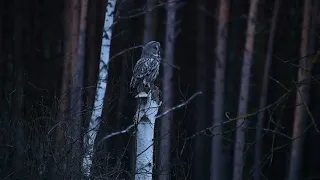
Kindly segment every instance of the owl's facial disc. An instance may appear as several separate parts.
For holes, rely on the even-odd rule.
[[[147,43],[143,49],[143,54],[156,57],[160,57],[160,43],[156,41],[151,41]]]
[[[157,57],[160,57],[160,44],[158,43],[154,43],[151,50],[153,53],[152,54]]]

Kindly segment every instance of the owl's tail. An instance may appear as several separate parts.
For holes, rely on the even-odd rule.
[[[139,81],[136,80],[138,79],[132,78],[130,82],[130,93],[135,95],[141,92],[145,91],[145,89],[144,84],[139,82]]]

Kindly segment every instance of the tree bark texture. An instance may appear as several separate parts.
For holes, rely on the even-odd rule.
[[[75,73],[73,78],[72,85],[71,89],[72,89],[70,101],[71,117],[68,129],[69,141],[68,145],[70,146],[71,152],[69,156],[68,163],[72,163],[69,168],[70,172],[70,179],[77,179],[82,176],[81,171],[81,161],[80,161],[82,153],[81,143],[82,138],[81,136],[82,126],[83,112],[82,114],[83,108],[83,86],[84,74],[85,48],[87,24],[87,18],[88,0],[81,0],[80,23],[78,40],[75,63]]]
[[[308,118],[307,113],[307,109],[306,105],[308,105],[309,99],[310,82],[305,82],[297,87],[296,98],[296,105],[294,113],[294,117],[293,132],[292,136],[293,140],[291,147],[291,153],[289,169],[288,173],[288,179],[293,180],[297,180],[302,178],[301,170],[303,148],[305,128],[306,128],[306,119]],[[311,16],[312,6],[312,0],[305,0],[304,2],[303,19],[301,35],[300,56],[299,63],[299,67],[297,77],[297,83],[299,83],[310,77],[312,68],[311,58],[302,58],[308,54],[309,46],[309,37]]]
[[[145,23],[144,27],[144,31],[143,44],[145,44],[149,42],[150,41],[154,40],[157,26],[157,9],[155,9],[156,3],[157,5],[157,0],[147,0],[147,5],[146,3],[147,9],[147,11],[145,15],[144,23]]]
[[[227,56],[227,49],[228,31],[229,9],[229,0],[220,0],[219,11],[217,38],[217,42],[215,52],[216,55],[215,64],[214,90],[213,111],[213,124],[217,127],[213,129],[212,146],[211,171],[211,179],[223,179],[223,170],[221,165],[223,164],[222,145],[222,137],[219,135],[214,135],[222,133],[223,129],[223,125],[222,124],[224,119],[225,85],[225,79]]]
[[[259,109],[263,109],[266,106],[268,94],[268,87],[269,71],[271,66],[272,60],[274,39],[277,22],[278,14],[280,7],[281,0],[276,0],[274,6],[273,14],[270,31],[268,43],[267,47],[267,51],[264,69],[262,83],[261,92],[260,96]],[[261,170],[261,164],[262,142],[262,133],[263,123],[265,111],[263,111],[258,114],[256,137],[255,151],[254,168],[255,166],[254,179],[256,180],[260,180],[262,168]]]
[[[158,112],[159,106],[161,103],[159,99],[160,92],[157,86],[145,97],[137,97],[137,108],[136,113],[134,118],[136,123],[138,121],[136,136],[137,136],[136,143],[136,155],[135,176],[135,180],[152,180],[153,170],[153,165],[154,165],[153,161],[154,139],[154,135],[156,116]]]
[[[247,27],[245,47],[244,51],[242,68],[241,75],[241,81],[239,99],[238,116],[242,116],[246,115],[247,111],[248,104],[249,98],[249,90],[251,70],[253,52],[254,48],[254,40],[256,24],[256,19],[257,11],[259,0],[251,0],[248,20],[247,21]],[[235,140],[234,153],[234,159],[233,180],[239,180],[243,179],[242,169],[244,165],[244,159],[245,137],[245,132],[248,126],[244,118],[237,120],[237,127]]]
[[[12,105],[12,117],[14,124],[14,135],[15,149],[13,157],[13,161],[15,173],[15,177],[18,178],[23,176],[24,160],[25,141],[24,136],[24,124],[23,109],[24,93],[23,78],[24,74],[23,71],[24,67],[23,52],[23,38],[22,33],[24,29],[24,9],[22,4],[16,0],[14,2],[15,13],[14,22],[14,32],[13,36],[14,46],[14,84],[15,90],[14,97]]]
[[[92,107],[94,103],[95,99],[95,95],[98,76],[99,70],[99,56],[101,40],[100,33],[101,35],[101,30],[97,30],[103,27],[97,26],[99,25],[98,21],[102,21],[98,16],[98,5],[102,4],[101,1],[97,0],[95,1],[90,1],[89,3],[88,16],[88,48],[87,46],[88,52],[88,59],[86,62],[87,72],[86,85],[88,86],[88,90],[86,96],[86,117],[90,119]]]
[[[205,49],[206,33],[205,35],[206,29],[206,16],[204,11],[199,7],[198,7],[197,14],[197,24],[196,57],[197,69],[196,73],[197,77],[197,90],[204,92],[201,97],[200,95],[196,100],[196,108],[195,119],[197,119],[196,124],[196,132],[200,132],[201,130],[205,129],[207,124],[206,107],[205,102],[207,101],[206,96],[206,88],[207,90],[206,81],[206,68],[207,64],[206,63]],[[206,171],[209,171],[205,167],[204,161],[206,157],[204,153],[205,141],[205,136],[195,136],[194,155],[194,178],[199,179],[204,179],[205,177]],[[204,0],[198,1],[198,6],[204,6],[205,6]]]
[[[69,87],[71,86],[70,82],[71,78],[71,63],[72,59],[71,52],[71,30],[73,25],[72,20],[73,12],[76,10],[72,8],[72,1],[66,1],[65,4],[64,17],[65,15],[64,24],[65,22],[64,35],[65,39],[64,40],[64,55],[63,62],[62,77],[60,94],[59,101],[59,113],[57,117],[58,121],[55,130],[55,136],[54,153],[53,162],[51,166],[50,173],[50,179],[57,179],[59,173],[65,171],[59,167],[59,171],[56,166],[58,166],[58,162],[64,155],[62,146],[65,144],[65,138],[63,135],[66,129],[65,123],[68,117],[67,113],[69,101]]]
[[[164,110],[168,108],[172,107],[173,102],[173,92],[172,85],[173,71],[172,67],[167,64],[173,64],[174,58],[174,45],[175,31],[176,11],[175,2],[171,0],[166,4],[167,12],[166,29],[165,52],[165,60],[169,63],[163,64],[163,75],[162,94],[163,92],[162,101],[165,107]],[[159,180],[165,180],[169,179],[170,175],[170,166],[171,150],[170,152],[171,146],[171,139],[172,117],[173,117],[172,113],[169,113],[161,119],[160,126],[160,133],[159,140],[160,144],[159,149],[158,164],[157,168],[159,175]]]

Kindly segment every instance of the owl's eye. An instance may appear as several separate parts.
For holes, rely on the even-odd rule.
[[[156,51],[158,51],[158,47],[156,46],[155,46],[152,48]]]

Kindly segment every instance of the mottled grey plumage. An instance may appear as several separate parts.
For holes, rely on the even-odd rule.
[[[151,88],[159,73],[160,61],[161,60],[160,53],[160,43],[156,41],[149,41],[144,47],[142,51],[141,57],[137,62],[134,68],[133,73],[130,84],[131,89],[135,90],[139,93],[143,90],[145,86]]]

